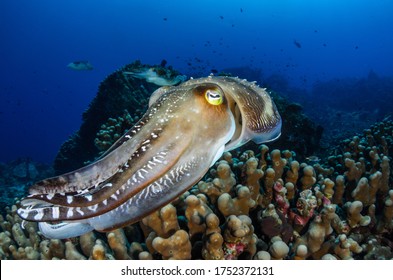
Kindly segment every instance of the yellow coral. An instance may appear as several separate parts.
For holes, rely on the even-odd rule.
[[[191,239],[195,234],[204,232],[206,227],[205,222],[205,217],[209,214],[213,212],[207,205],[206,197],[202,194],[197,196],[193,195],[189,195],[185,200],[186,206],[185,214],[188,221],[189,234]]]
[[[172,235],[166,239],[159,237],[154,238],[152,245],[154,249],[162,255],[163,259],[176,260],[184,260],[191,259],[191,243],[189,239],[189,236],[187,232],[183,230],[178,230]]]
[[[159,209],[148,216],[142,219],[142,224],[146,226],[155,232],[161,237],[166,238],[171,235],[180,228],[178,222],[177,217],[177,213],[176,208],[171,204],[169,204]]]
[[[270,155],[273,164],[272,165],[273,170],[274,168],[275,173],[275,177],[274,179],[276,180],[282,177],[284,170],[285,165],[286,167],[287,161],[286,159],[281,157],[281,151],[277,149],[273,150]]]
[[[123,229],[117,229],[107,233],[107,235],[108,243],[111,249],[113,250],[115,258],[117,259],[124,260],[128,260],[132,258],[128,255],[127,242],[128,244],[128,242],[124,233]]]
[[[244,173],[246,174],[246,184],[250,191],[251,195],[251,199],[257,202],[260,200],[260,185],[259,181],[264,175],[264,171],[263,173],[262,169],[258,169],[258,160],[254,157],[250,157],[246,162],[243,168],[245,169]]]
[[[248,187],[240,185],[239,184],[236,188],[237,197],[233,198],[227,193],[222,194],[219,198],[217,202],[218,208],[222,214],[226,217],[232,215],[248,215],[251,208],[253,208],[257,203],[252,199],[252,195]]]
[[[300,165],[298,161],[295,160],[290,162],[290,169],[286,172],[285,181],[285,182],[289,182],[293,184],[294,185],[296,185],[299,175],[299,171]]]
[[[348,202],[344,205],[347,210],[347,220],[350,227],[352,228],[360,226],[366,226],[370,224],[371,220],[369,216],[365,216],[361,214],[361,213],[363,209],[363,203],[360,201],[356,201],[352,202]]]
[[[314,168],[312,166],[308,165],[303,168],[303,175],[300,180],[302,185],[302,190],[311,189],[314,184],[316,183],[315,172]]]
[[[236,180],[232,171],[229,165],[226,161],[220,161],[214,173],[215,177],[211,182],[200,181],[198,184],[198,188],[200,192],[205,194],[209,197],[210,201],[214,204],[217,200],[217,199],[221,194],[230,192],[235,185],[236,184]]]

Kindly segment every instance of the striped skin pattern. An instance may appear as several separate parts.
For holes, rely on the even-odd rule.
[[[92,230],[108,231],[134,223],[173,200],[199,181],[224,151],[235,149],[251,140],[257,143],[267,142],[276,139],[281,134],[281,118],[274,103],[267,92],[253,83],[233,77],[209,77],[189,80],[179,85],[160,88],[152,94],[147,111],[140,121],[127,132],[100,158],[96,162],[72,172],[38,182],[30,188],[28,196],[23,199],[17,212],[22,219],[39,222],[40,231],[49,238],[67,238],[81,235]]]

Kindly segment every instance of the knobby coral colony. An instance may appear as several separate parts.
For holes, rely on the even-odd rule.
[[[1,217],[0,254],[3,259],[207,259],[393,259],[393,189],[392,185],[393,121],[386,119],[364,131],[362,135],[343,141],[330,152],[331,156],[312,166],[306,163],[297,161],[295,153],[288,150],[270,150],[265,144],[254,150],[236,150],[224,153],[202,180],[176,199],[134,224],[105,233],[92,231],[75,238],[61,239],[47,239],[41,235],[36,222],[24,222],[16,213],[18,202],[7,210],[6,217]]]

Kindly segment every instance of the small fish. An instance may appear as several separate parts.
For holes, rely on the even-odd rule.
[[[73,70],[79,71],[84,70],[92,70],[93,68],[93,66],[89,63],[91,62],[85,61],[76,61],[68,64],[67,67]]]
[[[321,160],[320,159],[318,156],[312,155],[313,156],[306,157],[306,160],[310,163],[317,163]]]
[[[302,47],[300,43],[296,40],[293,41],[294,45],[298,48],[301,48]]]
[[[137,69],[139,70],[134,72],[132,71],[127,71],[123,72],[123,74],[128,75],[130,75],[135,78],[144,79],[148,82],[151,83],[155,84],[159,86],[173,86],[185,81],[187,77],[184,75],[178,75],[174,77],[168,77],[165,75],[160,75],[163,73],[159,73],[153,68],[144,68],[140,69]]]

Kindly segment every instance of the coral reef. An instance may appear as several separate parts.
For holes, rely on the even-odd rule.
[[[138,117],[133,118],[126,109],[123,114],[123,115],[116,118],[109,118],[106,123],[101,125],[100,129],[97,133],[97,137],[93,140],[96,147],[100,152],[100,154],[107,150],[137,121]]]
[[[274,101],[281,116],[283,121],[282,126],[282,135],[276,141],[269,143],[269,147],[271,150],[276,149],[282,149],[282,147],[291,147],[291,151],[296,154],[297,160],[302,161],[306,161],[309,156],[322,154],[320,143],[324,132],[324,127],[323,127],[312,120],[303,112],[303,107],[297,103],[291,103],[288,98],[272,90],[267,90]],[[251,143],[246,145],[246,148],[253,150],[258,148]]]
[[[21,158],[5,163],[0,163],[0,189],[1,193],[0,200],[0,211],[1,213],[6,206],[14,204],[15,200],[15,197],[23,197],[26,193],[27,186],[38,180],[54,176],[53,175],[53,169],[48,165],[32,161],[31,159],[27,158]]]
[[[48,240],[41,236],[35,223],[24,222],[15,214],[16,205],[6,209],[6,215],[0,220],[0,255],[2,259],[270,259],[274,260],[285,259],[393,259],[393,177],[391,156],[393,152],[393,121],[385,119],[366,130],[362,134],[343,141],[336,147],[331,156],[314,165],[297,161],[294,153],[287,150],[270,150],[265,144],[254,150],[226,152],[201,181],[176,200],[135,224],[107,233],[93,232],[67,240]]]
[[[296,96],[297,101],[303,104],[307,115],[325,128],[324,133],[321,143],[327,147],[334,145],[342,139],[347,138],[370,126],[377,121],[379,121],[389,114],[392,115],[392,105],[393,78],[390,76],[380,76],[375,72],[371,70],[365,77],[350,77],[316,82],[313,86],[310,94],[303,94],[300,92],[294,92],[290,95]],[[368,98],[371,96],[378,96],[378,98]]]

